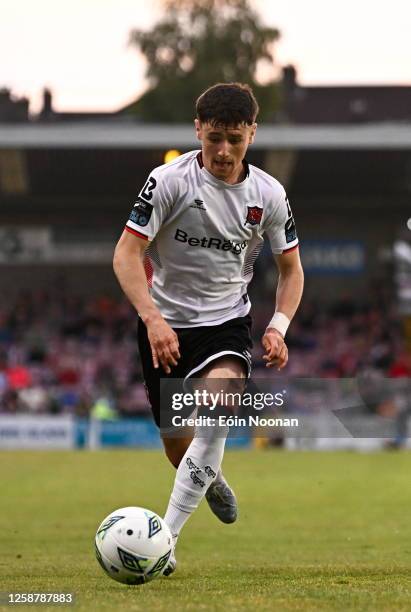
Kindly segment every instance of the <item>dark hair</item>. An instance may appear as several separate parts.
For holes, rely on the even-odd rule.
[[[212,86],[200,95],[196,102],[196,113],[199,120],[204,123],[219,124],[227,126],[232,126],[245,123],[249,125],[253,124],[258,113],[259,107],[252,90],[249,85],[235,82],[233,83],[219,83]]]

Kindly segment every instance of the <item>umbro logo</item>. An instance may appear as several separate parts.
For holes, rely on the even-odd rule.
[[[197,210],[202,210],[206,211],[207,210],[204,204],[204,201],[200,199],[195,199],[193,204],[190,205],[190,208],[199,209]]]

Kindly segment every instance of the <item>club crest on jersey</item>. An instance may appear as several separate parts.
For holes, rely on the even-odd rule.
[[[247,206],[247,215],[246,219],[245,224],[249,224],[253,226],[258,225],[261,221],[263,210],[262,208],[255,206],[251,207]]]

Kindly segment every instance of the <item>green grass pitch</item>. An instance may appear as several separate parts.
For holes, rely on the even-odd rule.
[[[144,506],[163,514],[175,473],[160,451],[116,450],[93,452],[4,452],[0,454],[1,468],[0,592],[75,592],[77,601],[74,610],[132,611],[209,610],[281,610],[411,610],[411,453],[383,454],[287,452],[264,450],[226,452],[224,472],[237,492],[241,516],[235,525],[223,525],[211,514],[205,501],[191,518],[181,535],[177,551],[179,565],[175,575],[138,587],[127,587],[110,580],[96,562],[93,550],[93,535],[101,520],[114,509],[129,505]],[[47,606],[36,606],[41,609],[57,609]]]

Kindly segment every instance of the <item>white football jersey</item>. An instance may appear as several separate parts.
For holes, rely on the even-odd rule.
[[[253,276],[253,265],[263,245],[263,234],[267,233],[273,253],[278,254],[296,247],[298,243],[294,221],[284,188],[278,181],[257,167],[246,164],[246,178],[240,183],[231,185],[214,177],[203,165],[200,151],[191,151],[168,163],[154,169],[140,193],[126,225],[127,230],[150,242],[147,252],[146,271],[153,300],[168,323],[173,327],[193,327],[220,324],[232,318],[244,316],[250,311],[250,302],[247,295],[247,286]]]

